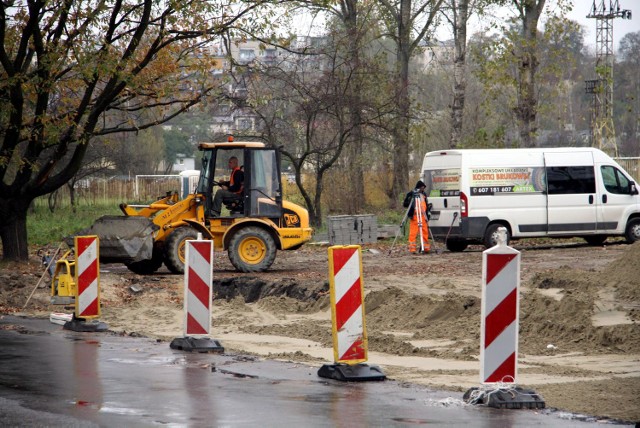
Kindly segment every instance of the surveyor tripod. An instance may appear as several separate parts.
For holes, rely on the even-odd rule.
[[[392,251],[397,239],[400,232],[403,228],[406,222],[409,218],[409,213],[413,207],[415,207],[416,221],[417,219],[420,244],[420,252],[423,253],[425,252],[423,231],[422,227],[425,220],[426,212],[421,209],[421,194],[423,193],[416,189],[413,189],[413,196],[409,205],[406,211],[403,219],[396,233],[394,240],[388,254],[391,254]]]

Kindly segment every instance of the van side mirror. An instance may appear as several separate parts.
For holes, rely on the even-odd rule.
[[[630,193],[631,195],[635,195],[639,194],[638,187],[637,189],[637,184],[634,182],[630,182],[630,187],[629,185]]]

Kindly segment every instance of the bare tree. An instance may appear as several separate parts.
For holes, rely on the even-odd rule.
[[[525,147],[534,147],[537,129],[536,120],[537,111],[536,74],[539,63],[537,52],[537,26],[547,0],[512,0],[517,11],[517,15],[521,26],[521,37],[519,45],[513,52],[518,61],[518,103],[515,109],[515,113],[518,120],[520,139]]]
[[[466,79],[466,55],[467,25],[471,0],[449,0],[449,13],[445,15],[452,27],[454,39],[453,78],[453,97],[451,107],[451,133],[449,142],[449,146],[452,150],[460,145],[463,126],[463,117],[465,101]]]
[[[412,0],[378,0],[382,14],[382,19],[389,31],[389,35],[396,43],[395,80],[396,91],[395,96],[396,103],[395,124],[393,135],[394,144],[393,151],[393,194],[398,195],[403,194],[408,187],[409,135],[411,102],[409,95],[409,65],[410,59],[420,42],[426,38],[433,25],[443,0],[424,0],[416,2]],[[393,207],[397,207],[399,200],[393,197],[392,202]]]
[[[270,17],[250,14],[261,2],[239,2],[187,0],[176,2],[160,2],[153,0],[26,0],[22,1],[3,1],[0,14],[0,215],[3,219],[0,229],[4,259],[28,259],[26,222],[27,208],[34,198],[52,192],[67,183],[81,168],[85,154],[94,136],[144,129],[162,123],[188,109],[214,90],[217,84],[210,72],[212,64],[205,53],[207,40],[233,26],[259,27],[265,25]],[[124,120],[113,123],[103,119],[111,112],[121,112]]]
[[[353,79],[361,78],[352,71],[346,72],[348,62],[335,48],[345,43],[345,33],[337,33],[338,40],[333,40],[329,35],[324,39],[328,42],[320,49],[314,49],[312,55],[292,55],[278,67],[272,67],[261,71],[248,80],[250,86],[248,103],[261,118],[264,125],[263,139],[281,148],[281,152],[294,169],[297,185],[308,208],[312,224],[319,227],[322,223],[324,210],[322,204],[326,174],[339,165],[348,146],[353,142],[355,130],[377,125],[376,121],[388,113],[383,106],[376,107],[370,99],[370,93],[375,91],[378,70],[374,66],[368,67],[360,63],[357,69],[368,74],[371,86],[362,86],[356,98],[350,87],[354,84]],[[336,193],[351,192],[346,182],[341,188],[331,190]],[[357,117],[352,115],[354,104],[359,106]],[[312,179],[303,179],[309,172],[313,175]],[[344,171],[344,176],[349,177],[348,171]]]
[[[549,8],[547,26],[544,32],[540,32],[537,28],[545,7],[545,0],[510,0],[509,3],[515,7],[515,14],[501,26],[503,33],[500,37],[485,38],[475,51],[476,69],[477,74],[485,85],[485,89],[494,100],[503,100],[497,107],[509,106],[511,110],[510,115],[515,119],[518,137],[514,143],[518,146],[529,147],[536,146],[539,123],[540,97],[550,90],[553,85],[560,86],[564,85],[564,81],[550,75],[560,76],[562,72],[560,65],[568,66],[568,58],[562,63],[552,57],[560,58],[567,53],[568,44],[564,42],[554,45],[553,40],[565,40],[564,34],[574,33],[575,26],[565,18],[568,1],[558,0],[554,3],[555,9]],[[488,138],[501,142],[505,135],[504,129],[494,137]],[[507,123],[506,114],[502,125],[508,130],[513,127]],[[537,82],[542,74],[542,81]],[[549,61],[541,61],[541,57]]]

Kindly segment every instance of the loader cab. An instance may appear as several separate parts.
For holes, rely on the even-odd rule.
[[[227,198],[222,201],[227,210],[223,210],[222,216],[235,217],[257,217],[277,219],[282,216],[282,189],[279,169],[280,159],[277,149],[265,147],[264,143],[252,142],[230,142],[228,143],[201,143],[199,147],[203,154],[200,177],[197,188],[197,192],[205,196],[205,212],[210,212],[211,202],[216,191],[220,189],[217,183],[224,181],[228,181],[231,173],[228,162],[231,157],[237,157],[238,165],[244,173],[244,190],[237,198]]]

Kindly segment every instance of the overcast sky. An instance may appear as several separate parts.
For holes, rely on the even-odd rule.
[[[622,9],[627,9],[632,11],[632,19],[615,18],[613,21],[613,32],[614,50],[617,51],[621,39],[627,33],[640,31],[640,0],[618,0]],[[595,55],[596,31],[596,18],[585,18],[590,12],[594,0],[573,0],[574,5],[572,11],[567,15],[570,19],[579,23],[585,28],[585,44],[590,47]],[[325,30],[323,18],[315,21],[316,26],[312,29],[312,21],[308,15],[296,19],[296,33],[301,34],[315,35],[323,34]],[[473,33],[487,27],[489,19],[482,19],[486,22],[478,22],[477,16],[472,15],[469,23],[468,36],[471,37]],[[436,38],[442,41],[452,39],[451,29],[443,21],[443,24],[436,33]],[[496,13],[497,16],[503,15],[512,16],[514,12],[508,7],[500,8]],[[547,7],[555,7],[554,0],[547,0]],[[595,0],[598,6],[602,0]],[[541,23],[539,29],[544,28]],[[608,0],[605,0],[608,6]]]
[[[628,33],[640,31],[640,1],[636,0],[619,0],[619,4],[622,9],[627,9],[632,11],[632,20],[627,19],[617,18],[613,19],[613,34],[614,50],[617,51],[621,38]],[[596,35],[596,24],[597,20],[593,18],[586,18],[590,11],[593,4],[593,0],[574,0],[574,8],[567,16],[582,25],[585,29],[585,43],[595,51]],[[596,4],[600,4],[600,0],[596,0]]]
[[[614,50],[617,51],[620,40],[627,33],[640,31],[640,0],[618,0],[622,9],[628,9],[632,11],[632,20],[617,18],[613,19],[613,34]],[[585,44],[590,47],[595,55],[596,33],[596,18],[585,18],[590,12],[593,4],[593,0],[573,0],[574,7],[568,15],[568,18],[577,22],[585,28]],[[477,16],[472,16],[469,23],[468,36],[472,36],[473,33],[487,27],[490,20],[484,17],[483,22],[478,22]],[[437,32],[437,38],[441,40],[452,39],[451,29],[447,25],[443,25]],[[495,11],[494,17],[505,16],[514,16],[513,6],[506,6]],[[549,0],[546,7],[555,7],[555,1]],[[538,29],[543,30],[543,22],[541,22]],[[601,0],[595,0],[598,5]]]

